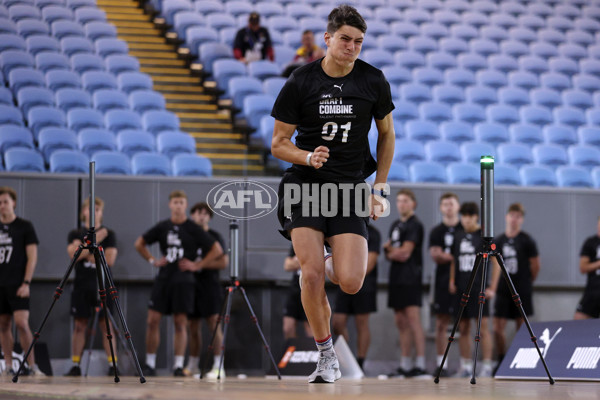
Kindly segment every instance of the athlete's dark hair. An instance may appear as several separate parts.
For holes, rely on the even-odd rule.
[[[479,216],[479,208],[476,202],[466,202],[461,205],[460,210],[460,214],[464,216],[471,216],[475,215]]]
[[[358,11],[353,7],[346,4],[342,4],[331,11],[328,17],[327,31],[331,36],[344,25],[348,25],[356,28],[365,33],[367,29],[367,26],[365,21]]]
[[[307,29],[302,32],[302,36],[306,35],[307,34],[313,34],[314,36],[314,32],[310,29]]]
[[[6,186],[2,186],[1,188],[0,186],[0,195],[8,194],[11,198],[16,204],[17,198],[17,194],[15,190],[11,187]]]
[[[440,203],[441,204],[443,200],[454,198],[458,203],[459,201],[459,200],[458,196],[454,193],[450,192],[446,192],[441,196],[439,201]]]
[[[507,213],[514,212],[518,212],[522,214],[524,217],[525,213],[525,210],[522,204],[517,202],[512,204],[511,204],[508,209]]]
[[[187,197],[186,193],[182,190],[174,190],[176,191],[172,191],[169,196],[169,201],[173,199],[174,198],[183,198],[187,199]]]
[[[197,210],[199,212],[203,210],[207,211],[211,218],[214,216],[213,212],[209,206],[206,202],[198,202],[200,203],[196,203],[192,208],[191,207],[190,214],[194,214]]]

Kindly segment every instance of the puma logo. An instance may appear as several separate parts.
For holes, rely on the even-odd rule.
[[[342,89],[343,84],[337,85],[334,84],[333,86],[334,88],[338,88],[340,91],[341,93]]]

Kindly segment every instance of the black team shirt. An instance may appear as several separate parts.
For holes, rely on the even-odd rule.
[[[392,261],[389,276],[389,285],[421,285],[423,269],[422,266],[422,246],[424,234],[423,225],[415,215],[413,215],[403,223],[400,219],[394,222],[390,228],[389,235],[390,242],[393,247],[400,247],[405,241],[412,241],[415,245],[410,257],[404,262]]]
[[[509,238],[504,234],[499,235],[494,241],[500,254],[502,255],[506,269],[518,293],[532,294],[532,281],[530,259],[538,256],[537,245],[531,236],[524,232],[519,232],[519,234],[513,238]],[[506,296],[510,296],[510,290],[503,277],[501,276],[498,284],[497,293]]]
[[[442,223],[434,227],[430,233],[429,242],[429,247],[439,246],[445,254],[446,253],[451,254],[454,241],[455,232],[463,230],[460,222],[454,226],[447,226]],[[448,291],[449,280],[450,276],[450,263],[436,265],[435,284],[436,290],[441,290]]]
[[[80,259],[75,265],[75,269],[74,288],[81,289],[97,290],[97,281],[96,264],[85,259]],[[116,238],[114,232],[108,228],[108,233],[105,239],[101,242],[97,244],[105,249],[116,247]],[[69,244],[78,239],[82,241],[88,229],[83,227],[71,231],[68,235],[68,242]],[[89,255],[89,250],[83,250],[81,254]]]
[[[215,239],[207,233],[199,226],[188,218],[183,224],[176,225],[169,219],[160,222],[153,227],[143,235],[144,241],[149,245],[158,242],[162,255],[167,259],[167,265],[159,268],[159,273],[157,279],[161,279],[168,280],[173,283],[194,283],[194,274],[190,271],[181,271],[178,265],[178,261],[183,258],[193,261],[197,258],[197,252],[198,248],[202,248],[205,255],[215,243]]]
[[[596,262],[600,257],[600,238],[596,235],[586,239],[581,249],[580,256],[588,256],[591,263]],[[600,269],[595,269],[597,270],[592,271],[587,274],[587,278],[586,291],[592,292],[598,292],[600,289]]]
[[[202,281],[209,281],[219,283],[219,270],[215,269],[206,269],[196,272],[195,273],[196,279]],[[226,251],[227,247],[222,235],[213,229],[210,229],[206,232],[219,243],[224,252]],[[202,247],[197,248],[197,260],[201,260],[206,252],[210,251],[210,248]]]
[[[27,245],[39,243],[33,226],[30,221],[17,217],[14,221],[8,224],[4,224],[0,223],[0,287],[20,286],[23,283],[27,261],[26,248]]]
[[[331,182],[360,182],[368,172],[365,167],[370,158],[368,135],[373,117],[380,121],[393,110],[390,87],[381,71],[359,59],[356,60],[352,71],[344,77],[332,78],[323,71],[320,59],[295,70],[285,84],[278,96],[271,114],[276,119],[285,123],[297,126],[296,146],[302,150],[311,151],[322,145],[329,148],[329,159],[319,170],[305,165],[292,165],[291,170],[303,176],[310,176],[322,181]]]
[[[452,249],[455,265],[455,282],[457,289],[457,294],[461,294],[466,290],[475,262],[477,253],[483,249],[483,241],[481,237],[481,231],[479,228],[476,232],[468,233],[461,231],[456,232]],[[475,302],[481,287],[481,279],[483,268],[481,267],[478,271],[470,293],[471,297],[475,296]],[[488,272],[487,277],[489,278],[491,271],[491,263],[488,263]]]

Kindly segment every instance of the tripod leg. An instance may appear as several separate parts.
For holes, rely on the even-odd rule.
[[[140,383],[145,383],[146,381],[139,363],[138,357],[133,344],[129,330],[122,311],[118,297],[118,292],[113,280],[111,273],[106,261],[102,247],[99,247],[99,257],[106,281],[107,281],[108,287],[107,291],[116,308],[123,331],[126,340],[136,368],[140,378]]]
[[[473,364],[473,368],[472,377],[470,383],[472,384],[476,384],[476,369],[480,339],[482,316],[483,318],[483,310],[485,303],[485,292],[487,279],[487,271],[489,263],[489,253],[483,253],[483,267],[480,290],[478,302],[479,304],[477,324],[475,339],[475,348]]]
[[[12,379],[13,382],[17,382],[23,368],[25,360],[26,361],[40,336],[42,330],[55,304],[58,300],[62,294],[67,281],[81,253],[85,248],[82,243],[76,250],[68,268],[66,272],[55,291],[54,295],[54,299],[42,321],[38,330],[33,333],[33,339],[27,351],[24,355],[23,360],[20,364],[19,368],[16,374]]]
[[[227,288],[227,296],[224,320],[223,321],[223,340],[221,350],[222,348],[222,354],[219,365],[219,371],[217,377],[218,380],[220,380],[221,371],[223,367],[225,355],[226,343],[226,339],[229,325],[230,321],[231,309],[232,296],[234,292],[237,287],[232,285]]]
[[[96,269],[98,284],[98,288],[100,296],[102,309],[104,310],[104,321],[106,329],[106,337],[108,341],[114,369],[114,380],[117,384],[120,380],[118,373],[116,363],[116,358],[113,345],[110,324],[106,313],[108,312],[106,291],[104,281],[105,283],[105,272],[103,266],[103,261],[104,254],[101,255],[101,248],[95,248],[94,254],[96,265]]]
[[[555,381],[551,375],[540,349],[537,343],[537,338],[534,334],[525,312],[522,305],[522,302],[506,269],[502,256],[498,253],[493,253],[499,265],[504,278],[508,286],[513,300],[521,315],[528,330],[531,339],[537,351],[544,368],[549,380],[550,384],[554,384]]]
[[[277,374],[280,381],[281,379],[280,372],[271,351],[266,339],[261,329],[256,316],[251,305],[244,289],[242,286],[239,286],[244,298],[246,304],[250,312],[252,321],[253,321],[261,337],[265,349],[269,356]]]
[[[210,359],[210,355],[212,354],[214,347],[214,342],[216,338],[220,323],[222,324],[226,311],[226,304],[227,304],[230,292],[229,287],[226,290],[226,296],[225,300],[222,305],[220,313],[217,321],[213,330],[212,336],[207,349],[208,355],[205,360],[201,369],[200,374],[200,379],[203,379],[205,373],[208,369],[208,363]]]
[[[115,334],[119,340],[119,343],[120,341],[122,347],[128,351],[129,351],[127,344],[127,343],[118,330],[117,327],[118,326],[114,318],[110,312],[108,312],[107,315],[112,325],[115,329]]]
[[[93,320],[91,329],[90,331],[88,349],[88,357],[85,370],[84,377],[88,376],[89,367],[92,353],[92,349],[95,338],[100,311],[100,306],[96,306]]]
[[[451,345],[454,340],[456,331],[458,327],[463,314],[464,310],[468,303],[472,286],[473,286],[477,271],[479,269],[482,259],[481,254],[477,254],[475,262],[468,283],[466,290],[462,295],[460,303],[460,307],[458,315],[455,322],[451,333],[448,339],[448,343],[445,350],[441,363],[436,373],[436,377],[434,379],[434,383],[439,383],[440,374],[447,358],[448,353]]]

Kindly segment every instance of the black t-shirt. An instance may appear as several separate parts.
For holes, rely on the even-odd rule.
[[[497,248],[503,258],[506,269],[518,293],[531,293],[532,289],[532,281],[530,259],[538,256],[537,245],[531,236],[524,232],[519,232],[519,234],[513,238],[508,238],[504,233],[494,239]],[[510,295],[510,290],[503,277],[500,277],[497,290],[498,294]]]
[[[410,257],[404,262],[392,261],[389,276],[389,285],[421,285],[423,269],[422,266],[422,246],[424,233],[424,229],[422,224],[416,216],[417,215],[413,215],[403,223],[400,219],[394,222],[390,228],[389,235],[390,242],[393,247],[400,247],[405,241],[412,241],[415,245]]]
[[[195,273],[196,279],[201,280],[210,280],[218,282],[219,280],[219,270],[215,269],[206,269]],[[210,229],[206,232],[215,239],[220,245],[224,252],[228,250],[224,239],[220,233],[214,230],[209,228]],[[198,261],[203,258],[204,251],[210,251],[210,247],[208,248],[199,247],[197,250],[197,256],[196,260]]]
[[[234,49],[240,49],[243,57],[246,57],[246,50],[255,50],[260,51],[263,59],[267,59],[267,51],[272,45],[270,35],[267,29],[263,27],[261,27],[255,32],[246,26],[238,31],[234,40]]]
[[[296,146],[303,150],[312,151],[317,147],[323,145],[329,148],[329,158],[322,168],[316,170],[305,165],[292,165],[291,170],[326,181],[335,182],[355,182],[362,181],[373,163],[369,150],[368,135],[373,117],[381,120],[394,109],[389,85],[381,71],[359,59],[356,60],[352,71],[344,77],[332,78],[323,71],[320,59],[295,70],[285,84],[278,96],[271,114],[274,118],[288,124],[297,125]]]
[[[471,233],[463,231],[456,232],[452,249],[452,253],[454,257],[455,267],[455,281],[459,294],[465,291],[475,263],[477,253],[483,249],[483,241],[481,237],[481,229]],[[474,283],[471,290],[471,296],[476,296],[480,292],[481,279],[483,268],[479,268]],[[491,271],[491,267],[489,264],[488,269],[488,282]]]
[[[28,221],[17,216],[16,219],[8,224],[0,224],[0,287],[19,286],[23,283],[27,261],[26,246],[32,244],[39,244],[33,225]]]
[[[580,256],[585,256],[589,257],[591,263],[598,261],[600,258],[600,237],[595,235],[586,239],[581,249]],[[592,271],[587,274],[587,279],[586,290],[600,290],[600,269],[595,269],[597,270]]]
[[[97,290],[97,284],[96,263],[83,259],[75,263],[75,270],[74,287],[81,289]],[[97,244],[105,249],[116,247],[116,237],[113,231],[107,228],[108,233],[105,239],[101,242]],[[88,228],[81,227],[81,228],[73,230],[68,234],[68,244],[72,243],[76,239],[83,241],[84,236],[88,232]],[[90,251],[86,250],[82,250],[84,255],[88,255]],[[100,229],[99,227],[96,231]]]
[[[369,224],[368,227],[368,253],[374,252],[378,254],[380,253],[381,245],[381,236],[378,230],[373,226]],[[366,292],[375,291],[377,290],[377,263],[372,270],[365,277],[362,288],[361,290]]]
[[[204,255],[208,252],[216,240],[207,233],[199,226],[188,218],[183,224],[176,225],[169,219],[160,222],[153,227],[143,235],[143,239],[149,245],[158,241],[161,253],[166,257],[168,264],[163,267],[159,268],[159,273],[157,279],[163,279],[178,283],[183,282],[194,282],[194,277],[192,272],[188,271],[181,271],[178,266],[178,261],[183,258],[186,258],[193,261],[197,258],[197,249],[202,247]]]
[[[439,246],[445,253],[451,254],[454,241],[454,236],[455,232],[463,230],[462,226],[460,222],[455,226],[447,226],[442,223],[434,227],[430,233],[429,240],[429,247]],[[435,282],[436,288],[440,288],[448,290],[448,287],[450,275],[450,263],[444,264],[437,264],[436,269]]]

